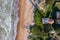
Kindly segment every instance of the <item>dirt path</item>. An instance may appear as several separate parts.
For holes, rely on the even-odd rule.
[[[33,11],[32,4],[28,1],[30,0],[19,0],[18,7],[19,7],[18,14],[19,20],[17,28],[17,35],[16,40],[29,40],[27,38],[29,33],[29,29],[27,27],[32,23],[33,19]]]

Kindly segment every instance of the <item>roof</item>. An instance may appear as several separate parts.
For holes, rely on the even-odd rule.
[[[43,24],[47,24],[49,19],[50,18],[42,18],[42,22]]]
[[[42,21],[43,24],[53,24],[54,22],[54,20],[52,19],[47,18],[43,18]]]
[[[57,11],[57,18],[60,18],[60,11]]]
[[[60,24],[60,19],[57,19],[58,24]]]
[[[54,20],[53,19],[49,19],[48,22],[49,24],[53,24],[54,22]]]
[[[60,24],[60,11],[57,11],[57,23]]]

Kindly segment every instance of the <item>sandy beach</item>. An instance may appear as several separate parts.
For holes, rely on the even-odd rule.
[[[28,38],[27,38],[30,30],[28,29],[30,28],[28,28],[31,23],[32,23],[33,19],[33,14],[34,16],[33,12],[33,8],[31,7],[33,7],[29,0],[19,0],[18,5],[19,10],[18,11],[18,17],[19,19],[17,29],[17,33],[16,40],[28,40]]]

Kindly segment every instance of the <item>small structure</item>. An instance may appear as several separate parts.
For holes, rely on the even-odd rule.
[[[54,20],[52,19],[46,18],[42,18],[42,23],[45,24],[53,24],[54,22]]]
[[[60,11],[58,11],[56,12],[57,16],[56,15],[57,18],[57,23],[60,24]]]
[[[53,19],[49,19],[48,24],[53,24],[54,22],[54,20]]]

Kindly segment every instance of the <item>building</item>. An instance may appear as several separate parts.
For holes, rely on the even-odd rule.
[[[60,24],[60,11],[55,12],[57,13],[57,17],[56,15],[57,19],[57,23]]]
[[[54,20],[52,19],[46,18],[42,18],[42,24],[53,24],[54,22]]]

